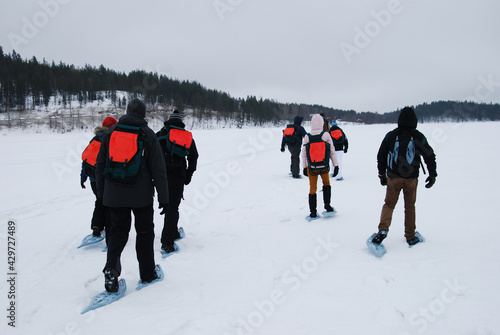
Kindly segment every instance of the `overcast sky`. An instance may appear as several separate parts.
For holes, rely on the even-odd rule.
[[[33,57],[80,66],[87,64],[128,72],[137,69],[156,72],[182,80],[196,81],[208,88],[227,92],[234,97],[253,95],[282,102],[306,103],[359,111],[389,112],[406,106],[439,100],[470,100],[500,103],[500,0],[187,0],[104,1],[100,0],[0,0],[0,44],[6,54],[16,50],[24,59]]]

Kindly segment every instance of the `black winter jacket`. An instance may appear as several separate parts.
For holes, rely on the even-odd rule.
[[[437,177],[437,167],[435,154],[424,135],[416,129],[417,125],[417,118],[413,110],[404,108],[400,114],[398,121],[398,127],[386,134],[385,138],[382,142],[377,155],[378,169],[379,175],[386,175],[390,178],[418,178],[421,161],[420,157],[423,157],[428,169],[430,176]],[[397,169],[392,169],[388,167],[388,158],[389,152],[393,150],[397,136],[404,137],[413,137],[415,145],[415,158],[411,166],[405,161],[400,164]]]
[[[302,145],[302,140],[303,138],[307,133],[303,126],[301,126],[301,124],[304,118],[301,116],[296,115],[294,118],[295,131],[298,139],[295,143],[289,145],[293,147],[299,147],[299,149]],[[284,136],[281,144],[281,148],[285,148]]]
[[[133,184],[125,184],[111,180],[104,175],[108,153],[111,134],[115,129],[117,125],[112,126],[109,131],[103,137],[101,147],[96,164],[96,172],[98,193],[98,197],[102,198],[104,206],[113,207],[141,208],[153,204],[154,188],[156,188],[159,203],[168,203],[168,190],[167,175],[164,162],[163,154],[158,140],[153,130],[148,127],[146,121],[133,111],[120,118],[118,124],[142,127],[146,136],[144,146],[144,158],[146,163],[139,173],[137,181]]]
[[[330,133],[335,130],[340,130],[342,133],[344,139],[343,143],[339,143],[334,140],[336,139],[333,139],[334,146],[336,151],[340,151],[344,150],[344,147],[347,151],[348,147],[348,141],[347,137],[344,132],[340,127],[336,126],[332,126],[329,130]]]
[[[165,143],[163,140],[160,144],[164,157],[164,163],[166,167],[169,184],[184,184],[188,173],[191,177],[197,168],[197,161],[199,156],[196,145],[195,140],[193,139],[187,159],[182,157],[172,156],[165,147]],[[170,119],[164,122],[164,126],[160,131],[156,133],[157,137],[163,136],[167,134],[171,126],[182,128],[185,128],[185,124],[179,119],[173,118],[175,119]]]

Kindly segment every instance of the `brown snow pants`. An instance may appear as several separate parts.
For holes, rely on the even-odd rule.
[[[316,194],[317,191],[317,187],[318,175],[312,175],[309,168],[308,169],[308,174],[310,186],[310,190],[309,194]],[[327,186],[330,185],[329,170],[330,169],[326,170],[326,173],[320,174],[322,180],[323,186]]]
[[[387,186],[385,202],[382,208],[380,222],[378,227],[379,231],[384,230],[388,231],[392,221],[392,215],[402,189],[404,198],[405,217],[404,221],[405,229],[405,236],[408,241],[415,236],[416,224],[416,214],[415,207],[418,179],[416,178],[409,179],[399,178],[387,178]]]

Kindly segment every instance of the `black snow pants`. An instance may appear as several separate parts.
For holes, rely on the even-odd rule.
[[[136,251],[139,268],[140,277],[142,281],[151,281],[154,277],[155,271],[154,248],[153,250],[154,240],[153,204],[142,208],[123,208],[109,207],[111,222],[110,234],[108,245],[107,260],[105,269],[115,269],[120,275],[121,271],[121,261],[120,263],[121,254],[128,240],[129,233],[131,228],[131,212],[133,212],[135,217],[136,243]]]

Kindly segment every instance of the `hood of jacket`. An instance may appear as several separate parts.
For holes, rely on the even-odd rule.
[[[294,117],[294,123],[295,125],[299,125],[300,126],[304,118],[301,116],[298,115]]]
[[[175,118],[170,118],[170,119],[164,122],[164,125],[168,127],[169,126],[173,126],[181,128],[185,128],[185,125],[181,119]]]
[[[131,113],[124,115],[120,118],[118,123],[121,124],[133,126],[140,127],[146,126],[148,124],[147,121],[142,118],[134,113]]]
[[[398,120],[398,127],[400,128],[415,129],[417,128],[417,124],[418,122],[417,117],[413,109],[409,107],[406,107],[401,110]]]
[[[322,116],[318,114],[314,114],[311,120],[311,133],[319,133],[322,131],[323,131],[324,124],[324,120]]]
[[[95,128],[94,133],[96,135],[98,135],[100,133],[104,133],[107,129],[108,131],[108,127],[99,126]]]

